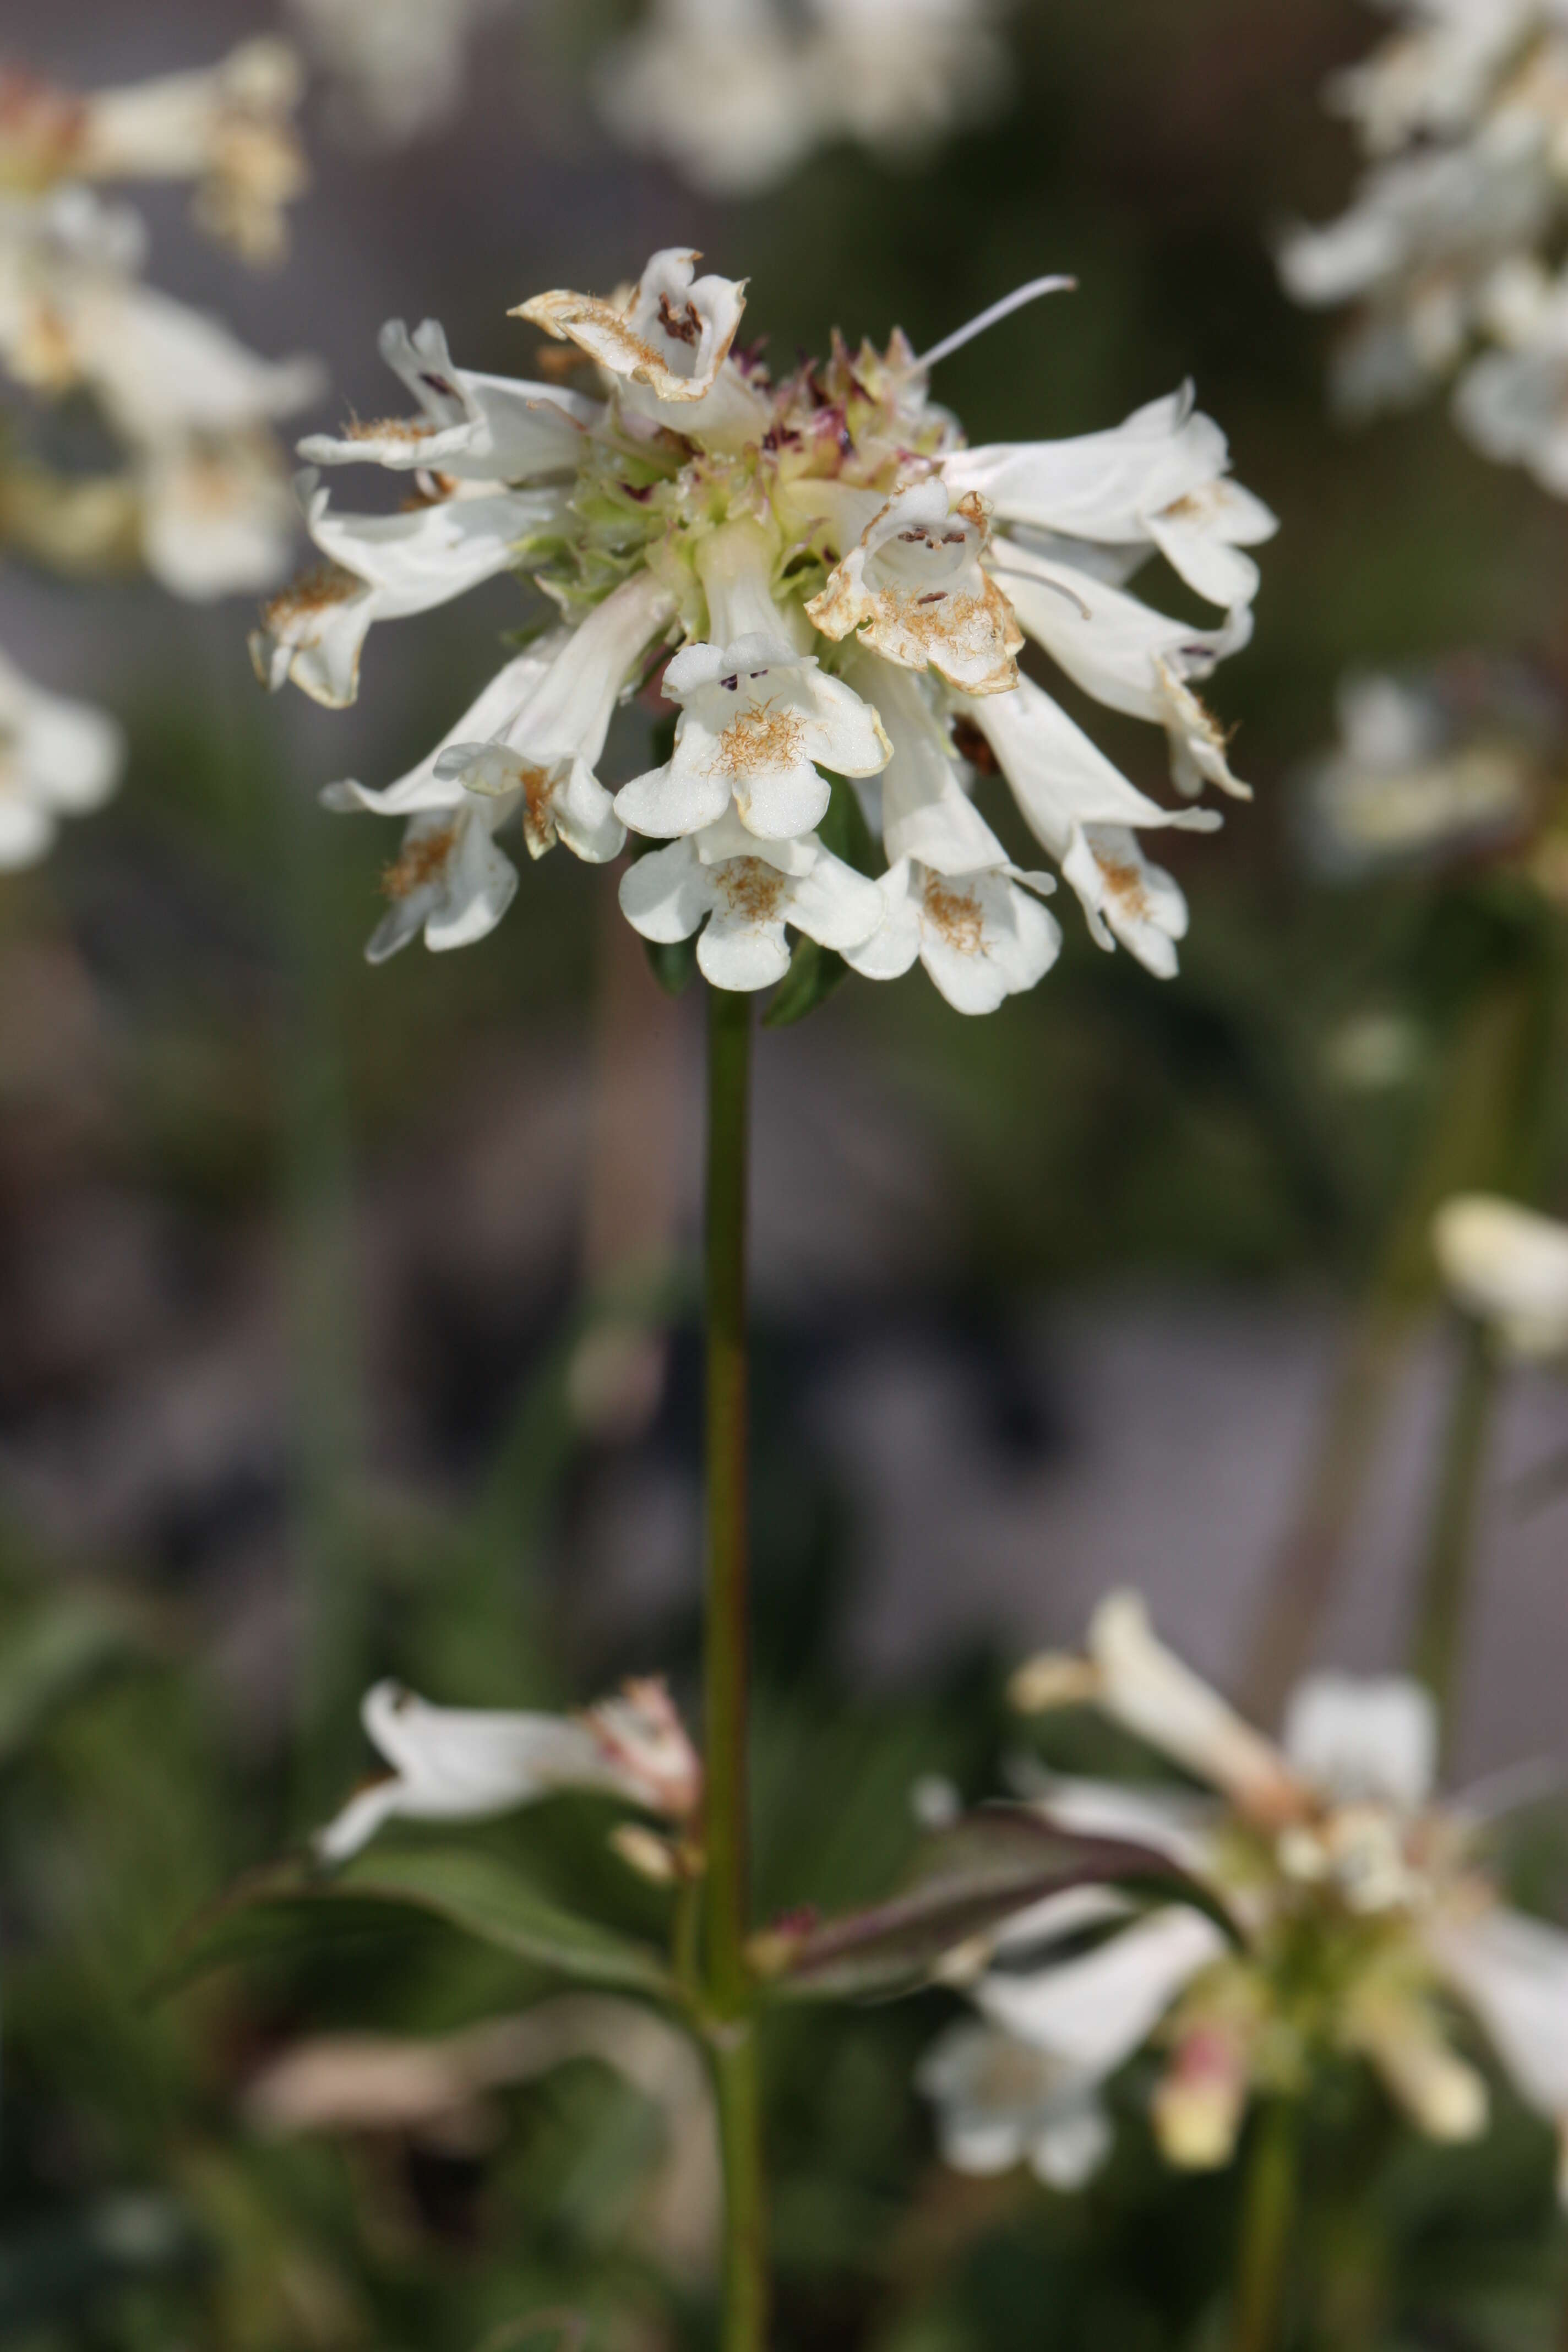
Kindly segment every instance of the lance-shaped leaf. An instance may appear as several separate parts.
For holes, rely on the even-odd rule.
[[[913,1989],[948,1955],[1050,1895],[1078,1885],[1104,1884],[1188,1902],[1235,1933],[1210,1894],[1156,1850],[1129,1841],[1082,1836],[1058,1827],[1036,1808],[996,1804],[966,1817],[925,1843],[904,1887],[876,1906],[818,1924],[785,1925],[753,1940],[753,1961],[782,1992],[801,1998],[841,1998],[894,1993]]]
[[[477,1848],[429,1846],[370,1851],[328,1878],[303,1863],[287,1863],[247,1876],[189,1928],[151,1990],[159,1998],[217,1967],[300,1948],[328,1937],[384,1932],[398,1910],[425,1914],[523,1960],[580,1982],[661,1996],[673,1990],[668,1972],[656,1948],[563,1907],[511,1861]]]

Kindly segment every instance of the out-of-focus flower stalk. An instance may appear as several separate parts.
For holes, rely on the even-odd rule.
[[[1247,2155],[1232,2338],[1233,2352],[1272,2352],[1279,2338],[1298,2184],[1298,2101],[1281,2094],[1260,2105]]]
[[[339,1029],[341,997],[313,808],[286,788],[280,793],[280,857],[286,957],[284,1177],[287,1195],[296,1644],[295,1809],[300,1822],[314,1822],[350,1775],[357,1747],[353,1706],[368,1677],[367,1613],[369,1592],[354,1515],[363,1449],[363,1373],[346,1081]]]
[[[1535,1155],[1552,977],[1544,956],[1534,953],[1487,990],[1459,1024],[1434,1112],[1390,1222],[1380,1255],[1341,1360],[1297,1512],[1266,1593],[1244,1679],[1249,1712],[1262,1721],[1275,1721],[1287,1694],[1305,1671],[1339,1588],[1345,1548],[1373,1468],[1414,1332],[1438,1294],[1431,1239],[1432,1218],[1446,1198],[1480,1184],[1526,1184]]]
[[[1430,1691],[1436,1706],[1443,1762],[1451,1761],[1464,1634],[1489,1433],[1499,1388],[1499,1357],[1483,1323],[1467,1318],[1455,1374],[1428,1531],[1411,1649],[1412,1670]]]

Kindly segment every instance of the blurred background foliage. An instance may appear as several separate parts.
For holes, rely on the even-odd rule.
[[[646,2225],[649,2184],[689,2125],[589,2055],[490,2092],[464,2131],[439,2116],[399,2128],[268,2137],[247,2086],[300,2036],[447,2035],[552,1990],[538,1976],[432,1926],[287,1952],[160,2001],[147,1984],[188,1920],[237,1874],[297,1838],[362,1767],[356,1691],[374,1672],[479,1705],[564,1701],[631,1667],[694,1668],[698,1349],[687,1305],[695,1198],[695,1030],[607,938],[604,880],[563,857],[530,872],[500,932],[476,951],[368,970],[378,831],[314,804],[345,772],[379,783],[423,752],[492,666],[498,634],[527,616],[506,584],[374,644],[348,719],[252,688],[242,613],[198,614],[117,585],[0,582],[7,634],[33,670],[124,717],[133,745],[122,796],[0,895],[0,1914],[5,1944],[0,2324],[24,2352],[475,2352],[584,2314],[606,2347],[702,2344],[712,2322],[698,2261]],[[386,312],[441,317],[463,362],[527,372],[530,332],[503,314],[544,286],[607,287],[677,241],[752,280],[747,331],[819,352],[832,324],[921,345],[1042,269],[1074,272],[1080,287],[964,350],[939,386],[975,440],[1091,430],[1193,376],[1280,520],[1255,642],[1215,694],[1258,797],[1215,842],[1169,838],[1194,913],[1179,982],[1100,955],[1069,909],[1058,972],[983,1024],[951,1015],[919,975],[844,991],[809,1025],[763,1046],[759,1150],[757,1491],[760,1893],[766,1909],[867,1897],[889,1883],[913,1835],[910,1785],[934,1772],[977,1798],[1002,1785],[1001,1671],[1022,1633],[1069,1637],[1095,1590],[1156,1580],[1163,1622],[1220,1669],[1238,1666],[1271,1543],[1246,1537],[1247,1559],[1210,1575],[1237,1479],[1251,1480],[1249,1528],[1277,1541],[1321,1386],[1324,1303],[1352,1298],[1376,1262],[1439,1102],[1448,1047],[1487,982],[1538,963],[1554,979],[1559,919],[1479,861],[1324,887],[1304,855],[1299,766],[1330,734],[1345,669],[1499,648],[1557,678],[1568,651],[1563,517],[1520,476],[1486,466],[1436,409],[1352,436],[1327,420],[1324,331],[1276,289],[1268,238],[1338,205],[1348,143],[1315,100],[1373,29],[1350,0],[1029,0],[1013,16],[1009,103],[996,120],[896,172],[836,150],[745,203],[698,198],[614,153],[583,96],[583,76],[619,10],[502,19],[481,36],[469,106],[450,132],[387,158],[320,150],[284,273],[231,299],[263,348],[315,346],[334,369],[333,412],[386,403],[373,331]],[[1235,2225],[1226,2178],[1172,2185],[1138,2120],[1131,2084],[1115,2167],[1089,2193],[944,2172],[910,2083],[912,2063],[952,2002],[791,2016],[773,2031],[779,2342],[894,2352],[1135,2351],[1207,2342]],[[1414,2151],[1349,2084],[1326,2085],[1310,2163],[1321,2189],[1295,2317],[1302,2343],[1497,2348],[1561,2342],[1568,2252],[1552,2212],[1543,2132],[1514,2116],[1477,2151]],[[1207,1507],[1117,1517],[1124,1447],[1167,1420],[1196,1327],[1088,1403],[1074,1329],[1111,1327],[1137,1300],[1221,1297],[1235,1386],[1258,1379],[1237,1318],[1295,1398],[1271,1454],[1216,1427],[1182,1491]],[[5,44],[38,68],[87,85],[184,61],[266,21],[266,10],[12,0]],[[1500,1654],[1468,1746],[1483,1761],[1562,1737],[1561,1520],[1531,1520],[1511,1653]],[[562,1887],[591,1890],[633,1925],[653,1901],[571,1814],[503,1824]],[[584,1242],[595,1155],[644,1160],[658,1200],[627,1268]],[[1331,1042],[1353,1015],[1396,1012],[1423,1050],[1400,1083],[1349,1089]],[[647,1341],[643,1387],[607,1406],[584,1374],[584,1332]],[[1413,1537],[1381,1559],[1355,1638],[1392,1654]],[[1063,1568],[1049,1480],[1077,1463],[1088,1567]],[[151,205],[168,276],[211,300],[215,264]],[[1541,1196],[1560,1206],[1564,1097],[1543,1089]],[[1521,1853],[1536,1901],[1563,1894],[1550,1818]],[[1141,730],[1100,735],[1145,787],[1163,783]],[[658,1079],[627,1125],[605,1108],[629,1063]],[[921,1497],[946,1479],[950,1519],[921,1548]],[[1507,1655],[1528,1654],[1531,1692],[1511,1706]]]

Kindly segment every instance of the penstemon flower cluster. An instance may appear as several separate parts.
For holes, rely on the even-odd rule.
[[[1455,421],[1485,456],[1526,467],[1553,495],[1568,495],[1568,290],[1559,250],[1568,194],[1568,14],[1558,0],[1391,0],[1396,26],[1370,58],[1331,80],[1327,103],[1354,125],[1368,166],[1351,205],[1335,222],[1290,234],[1279,249],[1285,289],[1302,304],[1353,309],[1338,357],[1334,384],[1341,405],[1354,415],[1407,404],[1457,372]]]
[[[87,394],[120,455],[113,471],[64,476],[9,441],[0,466],[0,544],[69,575],[142,566],[171,593],[198,602],[272,584],[288,570],[297,530],[286,466],[273,426],[319,394],[321,373],[312,360],[269,362],[248,351],[221,324],[145,283],[146,234],[135,209],[98,193],[106,182],[190,181],[196,224],[253,264],[273,264],[284,252],[286,207],[304,187],[303,161],[290,124],[300,77],[290,51],[262,39],[245,44],[216,66],[89,94],[58,89],[11,68],[0,72],[0,376],[16,396],[19,422],[43,405]],[[0,866],[28,864],[47,847],[58,814],[95,807],[115,785],[122,755],[118,727],[88,706],[43,694],[6,664],[0,670]]]
[[[1311,1676],[1293,1696],[1280,1747],[1252,1728],[1157,1640],[1136,1595],[1111,1596],[1094,1614],[1085,1657],[1043,1654],[1018,1670],[1014,1698],[1026,1711],[1090,1704],[1217,1793],[1045,1775],[1032,1795],[1043,1817],[1079,1834],[1133,1838],[1175,1863],[1215,1898],[1215,1915],[1178,1900],[1141,1911],[1112,1887],[1072,1887],[1012,1919],[964,1961],[978,2019],[951,2027],[921,2068],[950,2162],[967,2171],[1000,2170],[1026,2157],[1047,2181],[1076,2187],[1104,2161],[1113,2137],[1101,2093],[1108,2077],[1151,2040],[1165,2053],[1151,2119],[1167,2161],[1194,2170],[1228,2164],[1254,2095],[1298,2095],[1336,2059],[1364,2062],[1415,2126],[1439,2142],[1473,2139],[1488,2126],[1489,2090],[1456,2030],[1468,2011],[1525,2102],[1553,2125],[1568,2150],[1568,1935],[1506,1906],[1486,1865],[1484,1843],[1506,1788],[1438,1803],[1434,1795],[1438,1724],[1430,1694],[1412,1680]]]
[[[353,700],[371,625],[431,609],[509,570],[542,592],[551,624],[511,657],[419,764],[384,789],[344,781],[325,797],[405,821],[371,958],[386,957],[422,931],[432,949],[471,943],[500,920],[518,882],[496,835],[514,825],[534,858],[557,845],[595,864],[639,850],[619,881],[626,917],[650,941],[697,940],[697,963],[717,988],[755,992],[784,977],[793,931],[875,979],[922,965],[952,1005],[978,1013],[1038,982],[1059,951],[1051,873],[1017,864],[975,802],[977,780],[999,772],[1026,828],[1077,893],[1093,936],[1168,977],[1188,918],[1179,886],[1143,852],[1144,830],[1216,826],[1205,790],[1245,795],[1197,685],[1248,638],[1258,571],[1247,550],[1272,534],[1275,519],[1230,477],[1226,437],[1184,389],[1086,437],[972,447],[930,394],[931,368],[970,333],[1056,281],[1039,281],[920,359],[899,332],[883,351],[843,344],[776,383],[740,341],[744,285],[697,272],[695,254],[667,250],[615,299],[550,291],[518,313],[598,371],[597,394],[458,368],[437,325],[384,330],[381,350],[416,400],[416,413],[302,443],[312,467],[369,463],[416,485],[413,505],[393,515],[344,512],[308,477],[308,529],[324,563],[269,604],[252,646],[259,675],[336,708]],[[1028,639],[1089,698],[1163,729],[1175,805],[1140,791],[1019,663]],[[618,783],[599,772],[616,706],[654,685],[676,715],[668,757]],[[1129,593],[1126,582],[1156,553],[1218,614],[1208,628],[1168,616]],[[882,845],[870,873],[843,856],[843,813]]]

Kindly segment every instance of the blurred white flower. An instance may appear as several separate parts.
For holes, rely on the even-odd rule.
[[[483,24],[508,5],[508,0],[287,0],[289,14],[301,43],[331,88],[331,120],[339,132],[370,145],[396,146],[437,129],[458,111],[467,77],[468,42]]]
[[[1568,1225],[1498,1195],[1458,1195],[1442,1205],[1432,1223],[1433,1245],[1445,1285],[1456,1304],[1486,1325],[1506,1354],[1523,1360],[1568,1356]]]
[[[555,837],[591,859],[615,855],[621,828],[672,845],[640,859],[623,878],[622,906],[644,936],[668,943],[700,933],[697,960],[715,985],[761,989],[786,969],[791,929],[883,979],[920,962],[959,1010],[984,1012],[1041,978],[1059,951],[1060,931],[1038,901],[1054,878],[1020,869],[970,796],[981,768],[1002,772],[1026,823],[1077,889],[1101,945],[1121,940],[1155,972],[1171,973],[1187,911],[1175,882],[1144,859],[1135,836],[1142,826],[1213,827],[1212,811],[1163,807],[1132,786],[1017,661],[1030,635],[1095,700],[1163,728],[1178,790],[1244,793],[1195,685],[1248,637],[1257,566],[1244,551],[1274,529],[1268,512],[1230,479],[1225,438],[1182,392],[1100,436],[970,451],[929,394],[930,368],[951,349],[1059,280],[1037,280],[919,360],[897,333],[885,353],[841,343],[776,386],[739,342],[746,290],[674,249],[653,257],[637,285],[605,299],[557,289],[519,312],[597,366],[599,398],[457,368],[437,325],[386,329],[382,350],[420,405],[417,415],[310,437],[302,453],[321,466],[371,462],[418,482],[422,504],[395,517],[345,517],[315,491],[308,525],[327,566],[271,603],[254,645],[259,673],[335,704],[352,699],[369,625],[444,602],[504,568],[531,578],[557,608],[545,674],[510,665],[431,756],[384,793],[334,787],[333,805],[373,807],[415,820],[388,884],[398,903],[375,937],[379,954],[422,928],[433,946],[482,935],[514,887],[491,835],[517,814],[535,856]],[[597,770],[613,707],[657,677],[677,719],[668,756],[619,787],[610,818]],[[1226,611],[1219,626],[1200,629],[1150,611],[1121,584],[1156,553]],[[888,863],[880,879],[857,872],[823,838],[837,778],[857,793]]]
[[[393,1772],[362,1789],[314,1840],[321,1859],[339,1864],[359,1852],[389,1819],[484,1820],[572,1789],[610,1794],[639,1808],[684,1822],[701,1797],[701,1768],[662,1682],[629,1681],[621,1693],[572,1717],[437,1707],[390,1682],[376,1685],[365,1696],[362,1711],[365,1730]]]
[[[291,124],[303,86],[298,60],[286,44],[264,37],[246,42],[214,67],[173,73],[140,83],[86,94],[58,89],[14,68],[0,71],[0,187],[37,195],[62,183],[148,180],[194,182],[198,224],[253,264],[276,263],[287,249],[286,207],[302,194],[307,179],[304,158]]]
[[[125,751],[121,730],[110,717],[88,704],[50,695],[30,681],[0,653],[0,870],[29,866],[47,853],[60,817],[88,813],[110,798],[119,781]]]
[[[1552,714],[1524,676],[1471,656],[1400,676],[1380,673],[1350,676],[1337,690],[1340,743],[1332,753],[1313,762],[1303,775],[1307,845],[1316,864],[1328,875],[1350,879],[1384,865],[1510,845],[1527,830],[1535,810],[1542,751]]]
[[[1568,204],[1568,14],[1558,0],[1391,0],[1396,27],[1370,58],[1329,83],[1327,103],[1355,124],[1370,166],[1347,212],[1322,228],[1294,230],[1279,246],[1279,269],[1288,292],[1310,307],[1357,306],[1336,364],[1335,393],[1345,410],[1360,414],[1409,402],[1464,364],[1454,409],[1459,426],[1486,456],[1523,464],[1555,495],[1568,494],[1568,460],[1562,422],[1567,385],[1563,290],[1552,283]],[[1474,358],[1478,341],[1499,347]]]
[[[1487,2125],[1487,2083],[1454,2044],[1448,2004],[1468,2009],[1523,2098],[1563,2132],[1568,2126],[1568,1935],[1506,1909],[1477,1855],[1484,1818],[1462,1801],[1435,1801],[1436,1721],[1428,1695],[1406,1680],[1313,1676],[1295,1693],[1279,1747],[1251,1727],[1154,1638],[1141,1600],[1124,1592],[1103,1601],[1090,1623],[1087,1657],[1034,1659],[1014,1678],[1015,1703],[1028,1710],[1088,1699],[1218,1794],[1207,1801],[1164,1787],[1046,1778],[1036,1800],[1043,1815],[1070,1831],[1141,1839],[1199,1879],[1232,1926],[1229,1939],[1206,1913],[1177,1902],[1145,1914],[1102,1899],[1097,1918],[1042,1905],[1000,1937],[971,1995],[990,2028],[1042,2063],[1033,2110],[1016,2086],[1030,2082],[1026,2060],[992,2049],[987,2067],[935,2064],[927,2073],[950,2161],[983,2169],[1027,2153],[1030,2121],[1054,2090],[1081,2103],[1151,2039],[1168,2053],[1151,2114],[1169,2162],[1201,2168],[1228,2162],[1253,2092],[1300,2093],[1317,2066],[1337,2054],[1363,2059],[1419,2130],[1443,2141],[1475,2137]]]
[[[899,161],[998,108],[1006,92],[1006,52],[999,29],[1005,0],[807,0],[796,10],[773,0],[651,0],[643,21],[600,63],[595,79],[601,110],[610,130],[629,147],[664,156],[697,186],[724,194],[753,194],[773,187],[821,145],[849,140]]]

